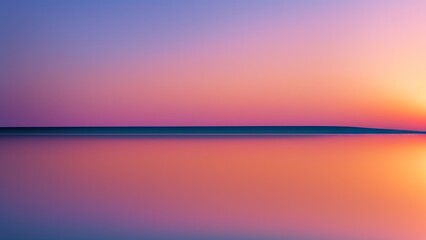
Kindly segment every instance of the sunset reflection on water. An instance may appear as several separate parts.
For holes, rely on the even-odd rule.
[[[89,237],[96,239],[114,235],[119,239],[134,237],[155,236],[159,239],[173,239],[196,236],[212,239],[216,236],[254,236],[259,238],[300,236],[309,239],[367,239],[424,240],[426,235],[426,137],[421,135],[348,135],[344,136],[262,136],[240,137],[235,136],[197,137],[1,137],[0,142],[0,221],[5,236],[31,236],[43,238],[63,236]]]

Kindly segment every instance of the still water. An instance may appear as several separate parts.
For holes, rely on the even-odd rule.
[[[343,136],[197,137],[0,137],[0,239],[267,239],[291,239],[416,240],[426,240],[426,135],[347,135]]]

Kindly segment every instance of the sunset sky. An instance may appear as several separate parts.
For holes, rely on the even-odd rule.
[[[148,126],[195,125],[336,125],[416,129],[426,130],[426,2],[410,0],[406,1],[340,1],[336,0],[240,1],[235,0],[201,1],[192,0],[170,1],[5,1],[0,8],[0,126]]]

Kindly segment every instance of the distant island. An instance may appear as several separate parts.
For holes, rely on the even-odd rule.
[[[132,126],[115,126],[113,127],[0,127],[0,136],[35,136],[58,135],[147,135],[315,135],[338,134],[426,134],[426,131],[405,130],[397,129],[371,128],[340,126],[146,126],[142,127]]]

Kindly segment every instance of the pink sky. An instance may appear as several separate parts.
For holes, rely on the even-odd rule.
[[[336,1],[325,1],[321,3],[251,2],[235,6],[224,2],[212,3],[208,6],[193,4],[153,6],[124,3],[100,7],[82,3],[70,6],[53,3],[49,6],[29,6],[24,9],[16,8],[21,15],[9,16],[25,27],[12,25],[18,34],[18,41],[8,56],[11,60],[0,84],[0,126],[101,126],[205,125],[344,125],[416,129],[426,129],[426,24],[426,4],[416,1],[350,1],[343,3]]]

